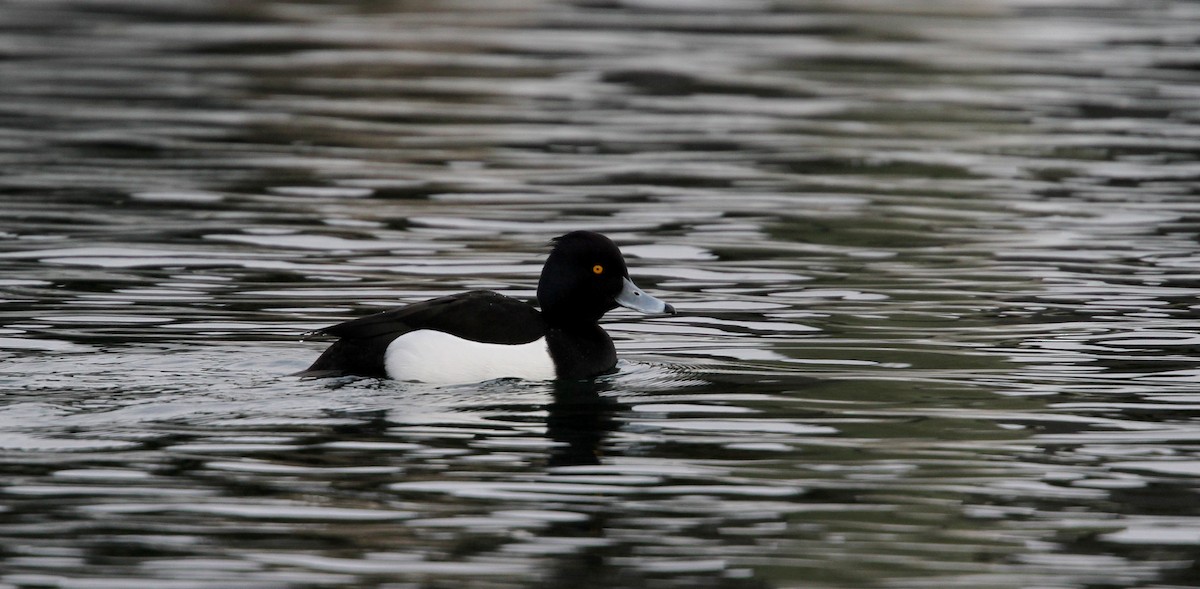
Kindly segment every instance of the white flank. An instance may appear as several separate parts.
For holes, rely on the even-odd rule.
[[[509,345],[475,342],[442,332],[430,330],[417,330],[398,337],[388,347],[385,353],[385,368],[389,377],[399,380],[446,384],[478,382],[492,379],[510,377],[532,380],[553,380],[557,375],[544,337],[526,344]]]

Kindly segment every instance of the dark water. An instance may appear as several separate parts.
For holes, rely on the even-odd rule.
[[[0,588],[605,587],[1188,587],[1200,581],[1200,247],[1200,4],[1179,1],[785,2],[285,2],[14,0],[0,6]],[[549,237],[580,227],[606,232],[624,246],[637,282],[682,310],[676,318],[613,312],[607,323],[623,358],[619,373],[586,387],[514,382],[440,388],[375,380],[303,381],[285,376],[308,365],[325,344],[299,341],[301,332],[381,308],[475,287],[531,297]]]

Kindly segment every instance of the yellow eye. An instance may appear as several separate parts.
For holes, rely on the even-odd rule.
[[[604,269],[602,265],[596,264],[598,265],[594,265],[592,269],[593,273],[598,275],[602,273],[603,273]]]

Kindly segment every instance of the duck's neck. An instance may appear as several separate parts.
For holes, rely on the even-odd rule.
[[[561,309],[557,306],[542,304],[540,308],[543,317],[549,326],[575,331],[584,331],[594,328],[598,328],[598,322],[606,311],[588,312],[578,308]]]

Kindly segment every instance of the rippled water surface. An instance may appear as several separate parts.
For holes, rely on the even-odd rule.
[[[0,7],[0,588],[606,587],[1185,587],[1200,581],[1200,247],[1200,5],[1184,1],[630,2],[221,2],[210,0],[11,0]],[[444,388],[368,379],[302,380],[286,376],[313,361],[327,343],[299,340],[302,332],[377,310],[475,287],[531,298],[549,238],[573,229],[603,230],[623,246],[638,284],[680,308],[675,318],[613,312],[605,322],[622,355],[619,372],[588,385],[502,381]]]

